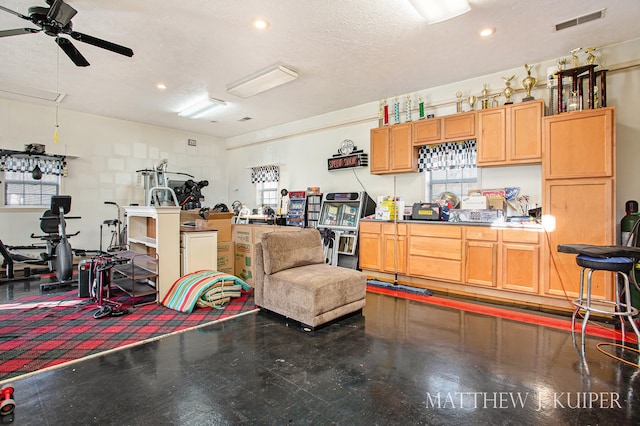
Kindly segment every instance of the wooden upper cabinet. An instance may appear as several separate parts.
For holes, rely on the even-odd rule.
[[[431,119],[424,119],[413,123],[413,144],[417,146],[440,142],[442,139],[441,127],[442,128],[442,118],[433,118]]]
[[[443,117],[443,140],[450,141],[472,139],[476,138],[476,112],[471,112],[454,114]]]
[[[373,173],[388,172],[390,168],[390,134],[389,127],[371,128],[370,135],[370,172]]]
[[[414,147],[412,141],[412,122],[371,129],[370,134],[370,173],[377,174],[417,171],[418,167],[417,148]]]
[[[545,156],[543,162],[544,179],[582,178],[597,177],[612,177],[615,173],[615,166],[613,154],[615,150],[615,107],[604,108],[565,113],[544,118],[544,146]]]
[[[484,110],[478,112],[478,153],[477,162],[479,166],[498,165],[506,165],[542,162],[542,117],[543,101],[539,100]]]
[[[412,123],[403,123],[391,127],[391,142],[390,146],[391,172],[417,171],[417,153],[412,142]]]
[[[512,163],[528,162],[532,161],[536,162],[540,162],[542,158],[542,132],[543,100],[531,101],[514,105],[510,109],[510,130],[509,128],[510,143],[507,150],[508,156],[508,160]]]
[[[501,107],[480,111],[478,114],[479,139],[477,149],[477,165],[493,164],[498,163],[505,163],[507,159],[506,146],[507,148],[507,134],[506,130],[507,124],[507,107]]]

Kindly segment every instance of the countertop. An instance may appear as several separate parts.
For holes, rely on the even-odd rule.
[[[478,226],[510,229],[514,228],[519,229],[529,229],[542,230],[543,226],[539,223],[531,222],[502,222],[502,221],[490,223],[482,222],[458,222],[440,221],[418,220],[403,220],[397,220],[398,223],[415,224],[446,225],[451,226],[461,225],[466,226]],[[361,218],[360,222],[388,223],[392,223],[395,221],[387,220],[378,220],[370,218]]]

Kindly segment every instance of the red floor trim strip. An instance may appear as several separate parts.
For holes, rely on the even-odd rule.
[[[540,325],[563,330],[571,332],[571,320],[560,319],[495,307],[481,305],[457,300],[447,299],[435,296],[423,296],[397,290],[372,286],[367,286],[367,291],[374,293],[392,296],[404,299],[412,300],[464,311],[497,317],[525,323]],[[587,323],[586,333],[592,336],[609,339],[621,340],[621,333],[622,332]],[[631,343],[637,343],[637,339],[634,333],[627,332],[625,340]],[[579,331],[581,326],[577,323],[577,331]]]

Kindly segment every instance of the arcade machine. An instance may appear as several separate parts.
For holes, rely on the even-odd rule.
[[[325,262],[334,265],[355,269],[358,265],[358,254],[357,249],[359,222],[361,218],[374,214],[376,205],[366,192],[348,192],[344,193],[326,193],[323,197],[319,222],[317,227],[321,233],[325,249]]]
[[[289,202],[287,214],[286,219],[286,226],[295,226],[303,228],[305,227],[305,221],[306,191],[288,191],[289,198]]]

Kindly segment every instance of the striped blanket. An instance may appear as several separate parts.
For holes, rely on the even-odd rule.
[[[252,288],[242,280],[232,275],[216,271],[208,270],[200,270],[181,277],[175,281],[171,288],[162,301],[162,304],[167,307],[178,311],[188,313],[192,312],[201,297],[204,302],[211,302],[212,295],[215,294],[220,298],[231,297],[237,297],[241,290],[248,291]]]

